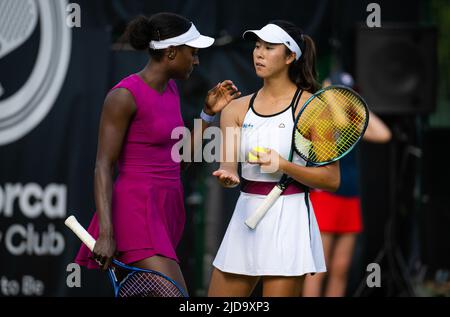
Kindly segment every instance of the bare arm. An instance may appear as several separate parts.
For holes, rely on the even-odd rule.
[[[306,167],[295,164],[290,162],[286,160],[282,160],[280,169],[282,172],[287,174],[299,182],[311,188],[321,189],[332,192],[336,191],[339,187],[340,183],[340,174],[339,163],[338,161],[325,166],[317,167]]]
[[[244,106],[248,98],[244,97],[231,102],[229,106],[222,111],[220,125],[223,138],[222,142],[221,157],[221,163],[219,169],[212,174],[217,177],[219,182],[225,187],[235,187],[240,183],[237,171],[239,159],[240,139],[240,118],[243,117]]]
[[[297,181],[309,187],[334,192],[339,188],[340,182],[340,175],[339,162],[337,161],[327,165],[319,167],[307,167],[295,164],[285,159],[275,151],[271,149],[266,149],[266,152],[257,152],[253,150],[250,152],[258,159],[250,161],[249,163],[261,165],[261,169],[272,172],[281,172],[288,175]]]
[[[380,143],[384,143],[389,142],[392,136],[390,130],[386,124],[376,115],[372,112],[369,113],[369,122],[365,133],[362,139],[369,142]]]
[[[134,100],[130,92],[124,89],[116,89],[106,97],[103,108],[100,122],[97,155],[95,168],[94,185],[96,207],[99,220],[99,236],[93,252],[96,260],[100,260],[103,264],[101,268],[106,269],[110,263],[115,251],[115,243],[111,215],[111,200],[112,192],[114,167],[118,159],[121,152],[124,139],[131,120],[136,110]]]
[[[386,124],[376,115],[373,112],[369,111],[369,122],[365,133],[362,139],[369,142],[380,143],[384,143],[389,142],[392,136],[390,130]],[[323,82],[323,88],[328,86],[332,84],[328,79]]]

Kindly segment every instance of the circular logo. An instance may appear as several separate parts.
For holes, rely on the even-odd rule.
[[[23,44],[28,39],[39,24],[40,36],[38,52],[33,68],[24,84],[13,94],[0,101],[0,145],[4,145],[15,141],[23,137],[39,124],[49,112],[58,96],[65,79],[70,59],[71,47],[71,29],[66,24],[66,0],[49,1],[45,0],[1,0],[0,5],[0,53],[0,59],[12,52]],[[0,81],[0,95],[4,93]]]

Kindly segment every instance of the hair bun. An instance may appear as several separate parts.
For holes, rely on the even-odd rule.
[[[150,21],[146,16],[141,15],[130,22],[127,27],[125,32],[125,36],[128,41],[133,48],[137,50],[143,50],[147,49],[152,38],[153,29]]]

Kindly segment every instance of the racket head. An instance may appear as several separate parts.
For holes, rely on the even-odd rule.
[[[161,273],[156,271],[129,266],[113,258],[112,264],[108,269],[109,276],[114,289],[114,295],[117,297],[188,297],[186,292],[183,287],[179,286],[173,279]],[[77,220],[75,216],[71,215],[64,222],[67,227],[71,229],[90,250],[93,251],[96,241],[81,225]],[[126,272],[125,277],[119,280],[115,271],[118,268]]]
[[[333,85],[324,88],[318,91],[307,100],[295,118],[293,134],[293,148],[298,155],[308,162],[316,166],[321,166],[337,161],[351,151],[363,136],[367,128],[369,116],[369,110],[366,103],[362,97],[353,90],[345,86],[339,85]]]
[[[116,297],[188,297],[186,291],[171,278],[161,273],[156,271],[129,266],[113,258],[113,263],[114,267],[108,269],[109,275],[114,287],[114,292]],[[121,269],[127,272],[124,278],[120,281],[119,281],[115,272],[117,268]]]

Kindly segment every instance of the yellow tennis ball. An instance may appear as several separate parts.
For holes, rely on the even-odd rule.
[[[256,146],[252,148],[253,151],[258,152],[267,152],[267,149],[263,147],[259,146]],[[254,161],[258,160],[258,158],[250,152],[249,152],[248,156],[248,160],[250,161]]]
[[[249,152],[248,156],[248,160],[251,161],[256,161],[257,159],[257,157],[250,152]]]
[[[267,152],[267,149],[263,147],[259,146],[255,146],[253,149],[254,151],[259,152]]]

